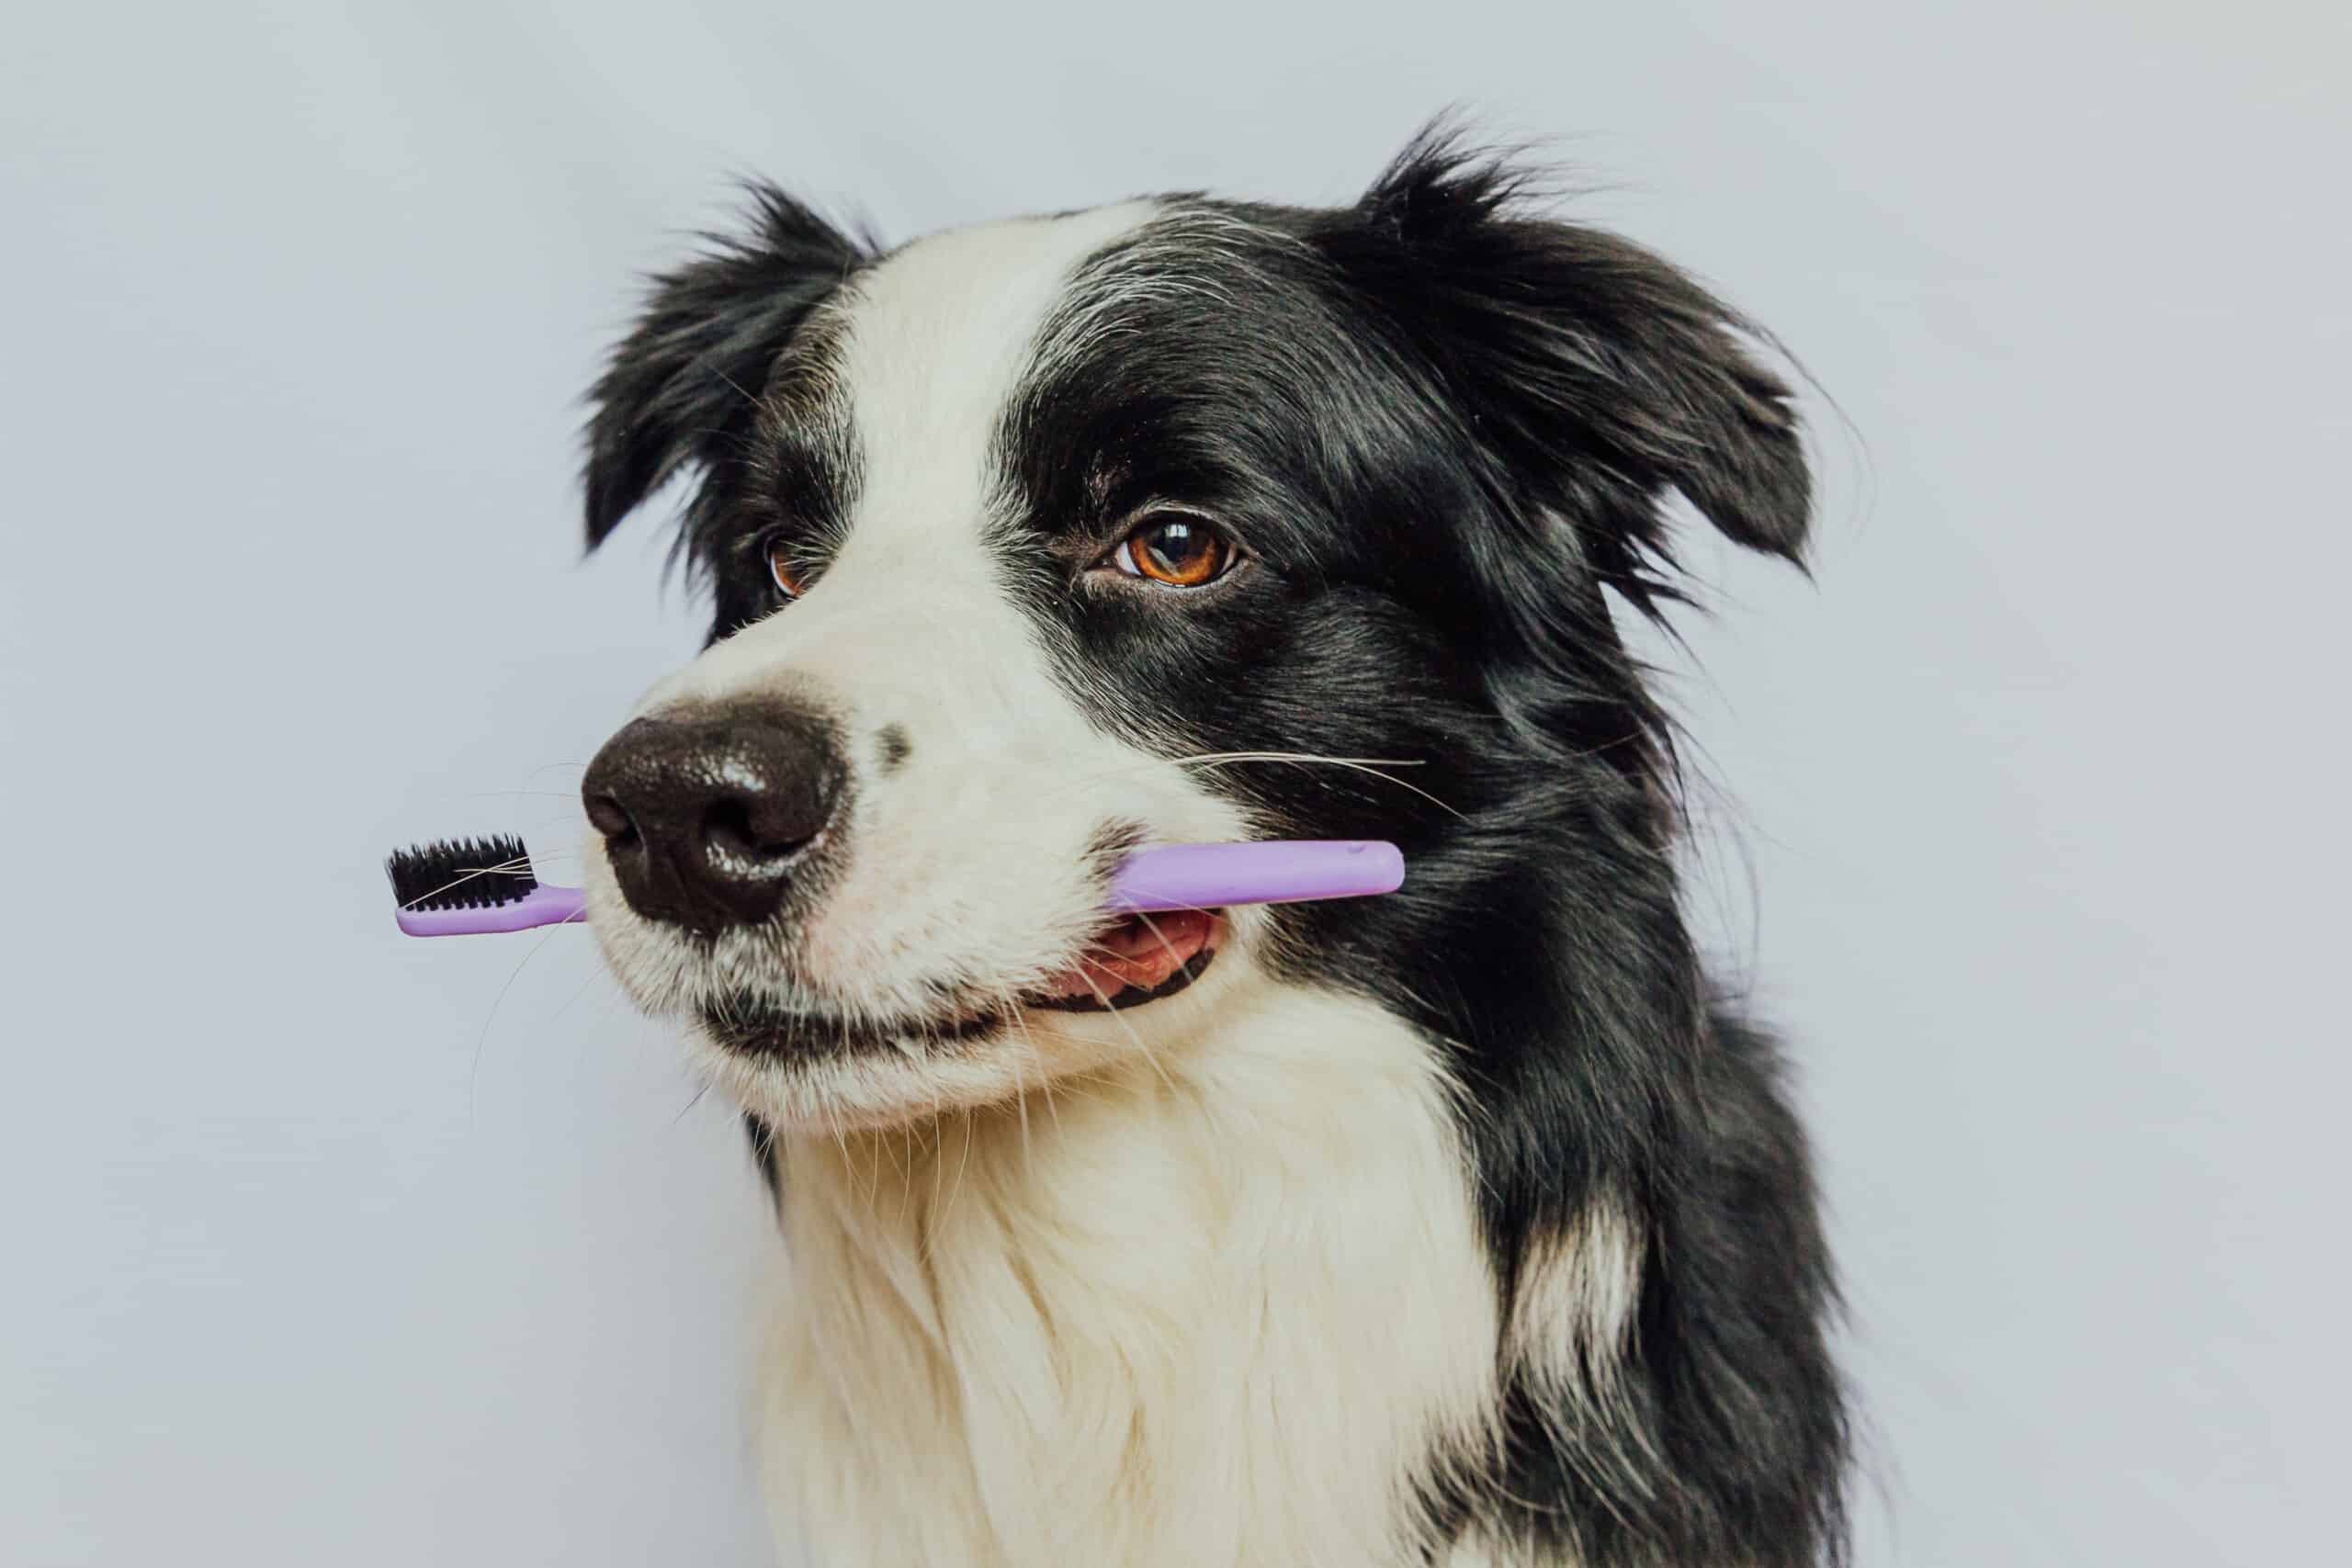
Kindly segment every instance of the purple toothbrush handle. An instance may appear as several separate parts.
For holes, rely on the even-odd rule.
[[[505,904],[487,907],[398,910],[396,918],[400,930],[412,936],[464,935],[510,931],[582,919],[584,907],[584,893],[579,888],[541,885],[522,898]]]
[[[1281,840],[1161,846],[1138,852],[1122,864],[1104,907],[1116,914],[1206,908],[1235,905],[1319,900],[1385,894],[1402,886],[1405,863],[1396,844],[1379,840]],[[495,933],[582,920],[585,897],[580,888],[542,885],[519,900],[493,907],[397,910],[399,929],[413,937]]]
[[[1379,840],[1279,840],[1174,845],[1144,850],[1130,857],[1118,873],[1105,908],[1121,913],[1212,908],[1230,905],[1304,901],[1376,895],[1395,891],[1405,878],[1402,854],[1395,844]]]

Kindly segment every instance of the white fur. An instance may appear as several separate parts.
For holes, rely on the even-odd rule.
[[[1371,1005],[1258,982],[1192,1009],[1190,1042],[1020,1103],[952,1116],[914,1132],[788,1142],[781,1158],[785,1231],[796,1284],[771,1395],[776,1504],[829,1564],[1408,1564],[1428,1540],[1409,1477],[1438,1444],[1477,1445],[1493,1400],[1496,1291],[1476,1235],[1445,1081],[1423,1041]]]
[[[1594,1403],[1620,1396],[1618,1381],[1638,1301],[1645,1250],[1642,1236],[1620,1203],[1597,1199],[1589,1202],[1575,1223],[1540,1242],[1522,1264],[1505,1345],[1507,1357],[1527,1367],[1544,1384],[1547,1406]]]

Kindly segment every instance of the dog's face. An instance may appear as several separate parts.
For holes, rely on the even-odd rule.
[[[1645,610],[1664,592],[1658,498],[1670,486],[1744,543],[1793,554],[1804,525],[1805,476],[1781,386],[1742,355],[1722,307],[1651,256],[1600,234],[1513,216],[1504,176],[1419,145],[1355,208],[1319,212],[1171,198],[940,234],[876,257],[771,191],[752,235],[670,276],[598,389],[589,474],[592,541],[683,465],[698,470],[686,544],[718,605],[712,646],[652,692],[588,773],[592,921],[617,976],[642,1005],[687,1019],[710,1069],[766,1121],[817,1128],[892,1124],[1181,1045],[1252,984],[1313,981],[1415,999],[1464,900],[1555,827],[1562,790],[1586,803],[1584,833],[1662,843],[1657,718],[1611,625],[1604,586]],[[1408,892],[1368,904],[1108,919],[1101,911],[1115,865],[1141,844],[1263,838],[1388,837],[1406,848]]]

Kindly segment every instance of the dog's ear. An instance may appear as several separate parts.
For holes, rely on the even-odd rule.
[[[1536,502],[1578,526],[1591,565],[1644,607],[1675,591],[1658,575],[1669,563],[1657,501],[1669,486],[1732,540],[1800,564],[1810,516],[1810,476],[1790,388],[1752,354],[1762,334],[1686,275],[1641,247],[1607,233],[1546,218],[1532,209],[1531,178],[1504,161],[1470,154],[1442,123],[1424,131],[1394,161],[1326,243],[1349,276],[1434,367],[1445,396],[1464,406],[1470,424],[1517,482],[1537,486]]]
[[[585,527],[591,549],[684,464],[709,469],[741,449],[750,437],[756,400],[777,356],[811,309],[870,254],[800,202],[771,186],[755,182],[743,233],[709,237],[709,250],[672,272],[657,276],[645,310],[592,389],[585,471]]]

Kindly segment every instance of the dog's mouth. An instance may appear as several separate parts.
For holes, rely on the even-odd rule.
[[[957,999],[961,993],[950,994],[936,1013],[892,1017],[786,1010],[763,1003],[706,1008],[703,1021],[713,1040],[732,1052],[755,1056],[809,1056],[977,1039],[994,1033],[1030,1010],[1084,1012],[1128,1010],[1172,996],[1193,984],[1212,964],[1225,928],[1220,910],[1185,910],[1126,916],[1103,929],[1075,964],[1038,987],[1006,999]]]
[[[1105,929],[1076,965],[1023,998],[1023,1005],[1074,1010],[1111,1010],[1150,1001],[1181,990],[1204,971],[1215,953],[1221,924],[1217,911],[1182,910],[1127,916]]]

